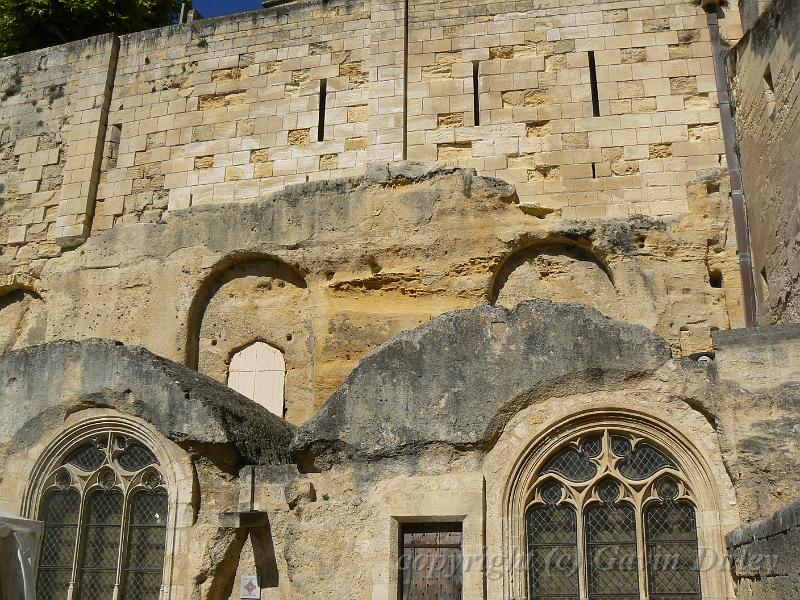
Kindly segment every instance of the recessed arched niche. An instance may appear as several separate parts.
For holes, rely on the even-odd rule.
[[[0,352],[5,352],[16,349],[43,343],[46,335],[47,317],[44,302],[40,296],[32,291],[24,289],[15,289],[0,297]]]
[[[575,302],[587,305],[609,314],[618,299],[611,272],[605,264],[589,250],[580,246],[563,243],[541,243],[522,248],[510,254],[501,264],[492,283],[488,300],[493,304],[511,308],[523,301],[534,299],[546,299],[557,302]]]
[[[311,416],[308,401],[313,384],[313,367],[309,352],[313,334],[310,316],[307,312],[309,291],[302,275],[297,269],[273,257],[262,255],[250,255],[224,261],[217,266],[201,285],[190,312],[187,345],[187,365],[230,386],[288,420],[299,424]],[[271,401],[254,387],[266,377],[277,386],[277,371],[285,373],[279,384],[282,390],[279,407],[276,391]],[[266,371],[273,371],[269,378]]]

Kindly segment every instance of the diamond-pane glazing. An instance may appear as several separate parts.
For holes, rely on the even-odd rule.
[[[592,436],[586,440],[583,444],[583,451],[587,456],[592,457],[598,457],[602,450],[602,437],[598,436]]]
[[[610,440],[611,444],[611,448],[614,454],[619,457],[626,457],[632,450],[632,442],[628,438],[620,436],[611,436]]]
[[[66,462],[75,466],[84,471],[89,472],[96,470],[104,463],[106,456],[105,452],[99,448],[95,443],[91,442],[82,446],[72,453]]]
[[[620,495],[620,486],[616,481],[609,479],[604,479],[598,486],[598,494],[601,500],[605,502],[612,503],[618,499]]]
[[[135,442],[128,445],[126,449],[120,453],[118,460],[119,464],[126,470],[132,472],[138,471],[152,464],[158,464],[156,457],[152,452],[141,444]]]
[[[541,490],[542,500],[548,504],[556,504],[562,499],[562,486],[557,483],[551,482],[544,485]]]
[[[544,473],[552,472],[560,475],[570,481],[578,483],[588,481],[597,474],[597,466],[591,461],[587,455],[572,447],[567,447],[556,454],[545,466],[543,470]]]
[[[40,568],[37,581],[37,600],[67,600],[68,591],[71,580],[72,566],[68,568],[62,568],[58,569],[52,568]]]
[[[158,600],[162,582],[162,574],[160,570],[157,572],[133,572],[128,574],[125,592],[125,598],[132,600]]]
[[[107,570],[101,571],[93,570],[83,572],[79,600],[112,600],[113,596],[116,579],[116,570]]]
[[[647,443],[640,443],[634,448],[630,440],[621,436],[611,436],[611,446],[614,454],[624,459],[620,462],[619,470],[623,476],[634,481],[640,481],[648,478],[665,468],[677,468],[673,460],[660,450]]]
[[[645,514],[645,535],[647,551],[647,565],[649,597],[654,599],[665,600],[679,597],[686,600],[701,600],[698,552],[698,546],[695,511],[691,505],[683,502],[660,502],[647,507]]]
[[[662,500],[673,500],[678,497],[679,490],[677,482],[673,479],[669,477],[665,477],[660,480],[657,485],[657,493]]]
[[[617,599],[639,598],[636,532],[636,515],[633,506],[626,503],[604,504],[591,504],[585,511],[586,556],[589,600],[613,598]]]
[[[691,503],[677,499],[691,494],[688,484],[679,473],[678,463],[654,443],[623,432],[604,429],[583,436],[577,435],[546,462],[532,484],[545,505],[530,510],[526,516],[530,595],[537,600],[547,600],[574,596],[572,589],[564,593],[566,578],[559,580],[547,572],[554,586],[539,589],[542,569],[554,561],[575,566],[575,582],[585,576],[587,600],[632,600],[640,598],[639,583],[649,589],[641,594],[653,600],[701,600],[698,569],[698,551],[694,508]],[[562,496],[570,499],[569,510],[583,526],[581,544],[575,550],[573,562],[567,548],[545,528],[540,531],[539,539],[530,537],[538,519],[557,508]],[[556,473],[566,480],[555,484],[550,473]],[[587,490],[584,484],[596,478],[600,481]],[[639,490],[656,496],[656,501],[650,496],[638,497]],[[649,501],[646,509],[639,503],[643,500]],[[662,473],[669,468],[673,473]]]
[[[569,506],[534,506],[529,509],[527,518],[528,566],[530,600],[547,600],[552,599],[577,600],[579,596],[578,583],[577,524],[575,509]]]
[[[132,500],[127,553],[127,559],[123,592],[125,600],[158,600],[162,576],[165,549],[166,521],[168,506],[168,498],[166,492],[160,491],[136,493]]]
[[[60,490],[46,494],[40,509],[40,517],[45,523],[37,581],[37,596],[44,600],[67,600],[71,583],[75,584],[72,600],[111,600],[117,593],[120,600],[159,600],[164,558],[168,504],[163,477],[157,468],[158,462],[153,452],[140,443],[120,434],[107,434],[79,445],[47,479]],[[131,484],[146,489],[129,496],[122,490]],[[120,562],[120,537],[126,529],[126,549]],[[76,538],[80,538],[79,560],[75,561]],[[93,490],[84,496],[76,488]]]
[[[66,600],[71,579],[80,502],[79,493],[75,489],[63,491],[50,492],[44,500],[41,517],[45,524],[40,557],[40,565],[37,583],[37,597],[42,600]]]
[[[92,493],[88,501],[85,538],[83,544],[83,561],[81,573],[80,600],[111,600],[116,579],[122,512],[124,497],[121,491],[111,490]]]

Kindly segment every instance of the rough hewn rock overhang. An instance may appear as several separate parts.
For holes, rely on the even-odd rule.
[[[238,453],[241,464],[272,464],[286,462],[294,427],[255,403],[216,381],[171,361],[157,356],[143,348],[126,346],[114,341],[92,339],[84,341],[63,341],[45,344],[0,355],[0,455],[18,450],[36,441],[48,430],[60,426],[67,415],[88,408],[111,408],[147,421],[167,438],[195,451],[227,445]]]
[[[366,357],[315,417],[300,429],[294,443],[297,453],[321,453],[333,449],[355,456],[377,457],[413,451],[413,447],[441,443],[466,448],[491,444],[510,417],[545,394],[590,390],[653,372],[671,358],[669,344],[646,328],[615,321],[586,306],[539,300],[521,303],[513,310],[488,306],[445,314],[414,330],[401,333]]]

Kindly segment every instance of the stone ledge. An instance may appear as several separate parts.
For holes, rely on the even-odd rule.
[[[778,511],[769,517],[748,524],[726,535],[726,545],[729,551],[756,541],[772,537],[793,529],[800,527],[800,499]]]
[[[788,341],[796,341],[800,344],[800,324],[783,324],[777,325],[765,326],[717,331],[712,334],[713,346],[715,350],[722,350],[728,347],[743,345],[762,345]]]

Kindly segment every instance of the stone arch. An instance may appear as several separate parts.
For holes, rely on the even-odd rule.
[[[57,431],[44,448],[31,469],[22,502],[21,514],[31,519],[37,519],[48,481],[65,456],[89,440],[103,434],[118,434],[142,444],[154,454],[159,463],[158,470],[163,478],[163,485],[167,492],[167,504],[168,508],[164,552],[165,559],[162,577],[162,585],[179,590],[185,586],[181,574],[176,572],[172,565],[188,560],[188,549],[181,547],[179,540],[187,535],[195,520],[197,508],[194,492],[196,480],[189,455],[172,441],[166,438],[147,422],[107,409],[87,409],[70,417]]]
[[[286,364],[283,351],[276,346],[260,340],[256,340],[234,351],[229,360],[228,379],[227,383],[229,387],[263,406],[278,417],[283,417],[285,408],[284,388],[285,384]]]
[[[46,306],[36,279],[30,276],[21,274],[14,274],[0,278],[0,353],[42,343],[46,340],[47,319]]]
[[[47,477],[61,459],[87,439],[102,433],[113,432],[128,436],[142,443],[153,452],[161,465],[166,487],[170,491],[171,521],[187,526],[192,524],[194,517],[193,494],[194,476],[188,455],[176,444],[166,438],[145,421],[106,409],[86,409],[75,422],[67,422],[49,442],[36,461],[31,470],[20,513],[28,518],[36,518],[36,511],[42,499],[43,485]]]
[[[524,599],[529,597],[526,582],[525,561],[512,559],[526,556],[524,514],[532,485],[549,459],[576,437],[604,428],[626,432],[637,438],[653,442],[665,450],[676,462],[691,483],[696,510],[699,546],[718,560],[725,560],[724,531],[730,523],[729,507],[724,506],[724,500],[734,500],[726,497],[726,486],[712,467],[708,446],[701,447],[680,430],[656,414],[646,414],[640,410],[610,406],[605,406],[563,417],[540,431],[523,445],[511,467],[503,495],[502,518],[503,554],[511,567],[504,572],[505,586],[511,597]],[[704,597],[717,598],[727,597],[730,581],[724,568],[701,568],[701,587]],[[721,457],[715,456],[715,462],[721,463]]]
[[[497,304],[512,308],[522,301],[539,298],[555,301],[574,301],[596,308],[602,312],[609,312],[603,308],[616,301],[616,291],[613,274],[606,262],[588,247],[567,239],[551,238],[526,244],[508,254],[500,263],[490,283],[488,298],[490,304]]]
[[[263,342],[281,351],[287,364],[285,400],[291,400],[294,391],[298,397],[307,396],[299,391],[313,388],[313,368],[308,356],[309,345],[313,343],[313,321],[307,317],[309,291],[304,277],[299,269],[272,256],[261,254],[249,254],[230,257],[217,264],[199,288],[189,313],[186,365],[223,383],[228,382],[229,364],[235,353],[255,342]],[[285,412],[287,419],[298,422],[310,417],[308,407],[295,406],[287,402]]]

